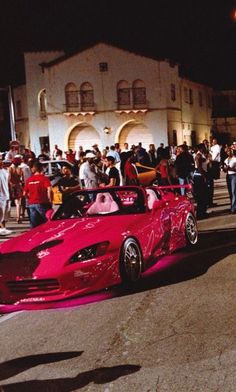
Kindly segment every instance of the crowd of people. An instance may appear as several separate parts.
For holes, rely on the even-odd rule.
[[[214,180],[219,178],[222,170],[226,173],[226,179],[231,205],[231,213],[236,214],[236,142],[229,146],[220,146],[214,137],[211,143],[206,140],[194,147],[189,147],[186,142],[178,146],[165,146],[162,142],[157,149],[154,144],[149,144],[149,149],[145,149],[141,142],[129,148],[128,142],[121,146],[117,143],[102,150],[95,144],[85,151],[80,145],[78,153],[70,149],[64,153],[56,144],[51,154],[46,146],[37,157],[33,151],[27,149],[20,151],[16,146],[12,146],[8,151],[0,156],[0,235],[7,235],[12,232],[6,228],[11,206],[14,204],[16,208],[16,221],[20,224],[27,213],[32,228],[46,221],[46,211],[52,207],[53,195],[51,182],[44,172],[44,162],[48,160],[68,160],[72,166],[62,166],[61,175],[58,186],[62,196],[62,201],[66,199],[72,190],[82,188],[92,188],[125,185],[139,185],[139,178],[136,163],[156,169],[156,185],[180,185],[179,193],[183,196],[186,192],[186,188],[180,186],[186,184],[192,184],[193,194],[196,204],[197,219],[208,218],[207,209],[214,206],[213,200],[214,192]]]

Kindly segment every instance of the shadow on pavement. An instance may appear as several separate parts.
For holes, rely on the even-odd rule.
[[[68,392],[75,391],[88,385],[91,383],[97,384],[98,385],[107,383],[136,372],[141,369],[141,365],[129,365],[125,364],[127,365],[122,365],[110,367],[103,367],[80,373],[76,377],[68,378],[64,378],[41,380],[34,380],[21,382],[5,385],[0,386],[1,390],[5,392],[49,392]]]
[[[10,360],[6,362],[0,363],[0,380],[7,379],[25,371],[31,368],[42,364],[53,363],[73,358],[77,357],[82,355],[83,351],[73,351],[69,352],[59,352],[43,354],[33,355],[17,358]],[[27,389],[24,390],[27,391]]]
[[[201,233],[198,244],[189,252],[180,251],[165,257],[158,262],[148,270],[145,273],[143,278],[140,282],[138,288],[134,291],[143,291],[173,284],[188,280],[193,279],[206,273],[208,269],[228,256],[236,253],[236,242],[235,229],[226,229],[222,230],[208,230]],[[162,264],[160,267],[158,263]]]

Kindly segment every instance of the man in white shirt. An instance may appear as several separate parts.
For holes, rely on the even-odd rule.
[[[8,171],[4,168],[4,165],[2,159],[0,159],[0,236],[5,236],[10,234],[13,232],[10,230],[6,229],[5,225],[8,217],[9,216],[10,206],[10,202],[9,187],[8,183],[9,175]]]
[[[211,158],[212,162],[212,166],[213,178],[215,179],[219,179],[220,177],[220,171],[221,153],[221,147],[218,143],[217,139],[215,137],[212,141],[212,144],[210,150]]]
[[[118,151],[115,150],[115,146],[113,145],[109,147],[111,148],[110,149],[107,154],[107,158],[108,156],[112,156],[115,160],[115,164],[116,163],[120,162],[120,156],[118,152]]]
[[[220,158],[221,146],[218,144],[217,139],[214,138],[212,141],[212,145],[210,149],[210,152],[212,156],[212,160],[218,162],[220,162],[221,159]]]
[[[121,152],[128,152],[129,150],[128,144],[126,141],[124,144],[124,147]]]
[[[96,171],[96,167],[94,163],[94,158],[96,158],[95,154],[91,153],[93,152],[87,152],[85,156],[86,160],[85,165],[84,163],[82,174],[84,182],[84,185],[86,189],[97,188],[98,186],[98,176]]]

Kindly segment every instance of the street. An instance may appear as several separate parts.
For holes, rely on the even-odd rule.
[[[214,202],[218,205],[210,210],[210,217],[199,222],[199,242],[193,250],[182,250],[164,258],[162,270],[157,272],[154,266],[146,272],[136,292],[124,292],[118,287],[91,296],[86,300],[77,299],[50,305],[48,309],[34,310],[24,310],[0,316],[0,392],[11,392],[43,392],[56,391],[67,392],[71,391],[106,392],[236,392],[236,386],[236,270],[235,266],[236,256],[236,215],[229,214],[229,201],[224,177],[216,181]],[[27,229],[28,225],[27,221],[20,225],[15,225],[12,218],[7,227],[16,230],[12,236]]]

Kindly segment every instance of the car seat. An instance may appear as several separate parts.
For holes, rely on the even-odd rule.
[[[146,189],[147,199],[148,207],[151,211],[152,210],[154,202],[157,200],[158,200],[158,198],[154,190],[152,189]]]
[[[114,200],[109,192],[105,193],[99,193],[97,194],[95,202],[91,205],[87,211],[88,216],[89,215],[98,214],[106,214],[118,211],[119,210],[119,206],[118,205]]]

